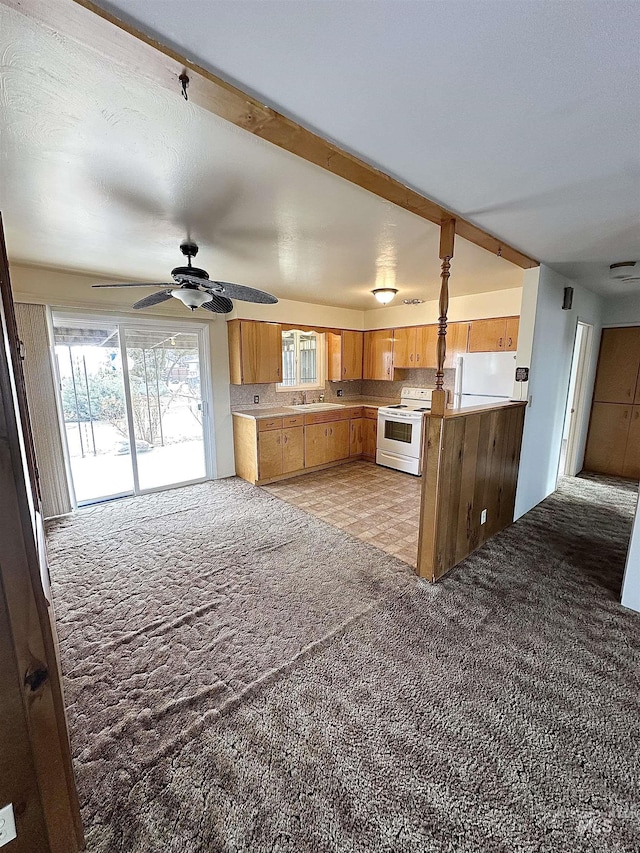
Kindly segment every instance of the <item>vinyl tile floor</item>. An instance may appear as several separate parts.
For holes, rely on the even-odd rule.
[[[421,478],[362,461],[354,462],[268,485],[263,487],[273,495],[388,553],[415,567],[417,559]]]

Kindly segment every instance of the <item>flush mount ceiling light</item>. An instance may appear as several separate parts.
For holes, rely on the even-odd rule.
[[[398,291],[396,288],[386,287],[381,288],[377,288],[372,291],[373,294],[378,301],[383,304],[387,304],[391,302]]]
[[[610,265],[610,279],[614,281],[626,281],[624,282],[640,281],[640,263],[633,261],[629,261],[625,262],[621,262]]]

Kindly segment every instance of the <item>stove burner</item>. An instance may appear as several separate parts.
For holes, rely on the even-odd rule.
[[[400,409],[407,408],[407,406],[403,404],[395,404],[397,405],[392,405],[387,408],[394,409]]]
[[[418,408],[414,409],[414,411],[419,412],[426,412],[430,411],[430,409],[425,407],[420,407],[422,408]]]

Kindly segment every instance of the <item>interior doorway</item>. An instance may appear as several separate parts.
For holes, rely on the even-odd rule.
[[[579,447],[580,427],[584,424],[589,402],[586,398],[587,384],[587,377],[590,361],[593,331],[592,325],[578,321],[575,336],[567,401],[563,429],[558,476],[575,476],[579,471]]]
[[[205,480],[210,476],[212,454],[207,437],[212,433],[206,426],[208,411],[206,337],[199,326],[143,320],[135,322],[106,317],[91,317],[53,312],[53,337],[59,402],[73,503],[78,506]]]

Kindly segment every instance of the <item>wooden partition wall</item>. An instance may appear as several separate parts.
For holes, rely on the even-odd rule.
[[[525,409],[526,403],[510,403],[488,410],[428,417],[424,444],[423,473],[417,572],[420,576],[432,581],[436,580],[494,535],[513,521],[515,498]],[[486,521],[482,516],[486,509]]]

